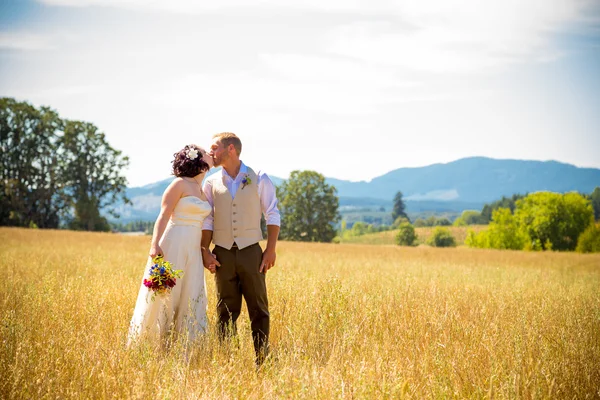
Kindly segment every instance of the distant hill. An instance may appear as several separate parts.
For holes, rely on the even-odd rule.
[[[576,191],[589,194],[596,186],[600,186],[600,169],[576,167],[572,165],[551,161],[500,160],[481,157],[471,157],[444,164],[434,164],[429,166],[416,168],[400,168],[376,178],[369,182],[352,182],[330,179],[329,181],[337,187],[339,196],[356,197],[371,197],[391,200],[397,191],[401,190],[407,200],[433,200],[442,201],[457,200],[476,203],[487,202],[516,193],[525,193],[539,191],[561,192]]]
[[[356,182],[327,178],[327,182],[337,188],[342,208],[380,207],[389,208],[396,191],[402,191],[407,202],[407,210],[415,212],[432,211],[448,211],[459,212],[465,209],[480,209],[484,203],[517,193],[521,194],[542,191],[591,193],[596,186],[600,186],[600,169],[579,167],[554,161],[501,160],[482,157],[471,157],[444,164],[436,164],[415,168],[400,168],[389,172],[368,182],[364,181]],[[155,219],[159,210],[162,193],[173,178],[169,178],[152,184],[127,189],[127,194],[134,205],[117,207],[122,216],[122,221]],[[274,183],[278,186],[284,179],[270,176]]]

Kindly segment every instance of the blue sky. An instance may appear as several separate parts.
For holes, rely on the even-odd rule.
[[[245,144],[242,159],[249,165],[285,179],[292,170],[312,169],[337,179],[368,180],[400,167],[416,167],[471,156],[561,161],[585,167],[600,167],[600,2],[583,0],[519,0],[371,1],[267,0],[256,3],[238,0],[211,2],[184,0],[60,0],[0,2],[0,94],[54,108],[64,117],[92,122],[105,132],[111,144],[129,156],[132,164],[126,173],[132,187],[167,178],[173,153],[187,143],[207,145],[213,132],[235,131]]]

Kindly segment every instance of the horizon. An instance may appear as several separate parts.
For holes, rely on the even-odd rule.
[[[365,183],[399,168],[419,168],[472,157],[559,162],[582,168],[600,168],[600,73],[600,3],[595,0],[541,0],[516,1],[438,0],[416,3],[407,0],[359,2],[297,0],[250,2],[225,0],[217,4],[184,0],[142,2],[135,0],[7,0],[0,4],[0,95],[55,109],[61,117],[94,123],[112,145],[130,158],[130,166],[124,173],[130,187],[141,187],[169,174],[173,152],[192,142],[207,148],[213,133],[234,131],[244,143],[242,158],[247,165],[276,177],[288,177],[292,170],[314,170],[333,179]]]
[[[587,169],[600,170],[598,167],[590,167],[580,166],[570,163],[563,162],[555,160],[540,160],[522,159],[500,158],[477,156],[469,156],[447,162],[428,164],[428,165],[412,167],[399,167],[391,170],[367,180],[361,180],[355,181],[346,179],[342,179],[330,176],[325,176],[326,179],[331,179],[354,183],[369,183],[373,180],[400,169],[414,169],[425,168],[436,165],[445,165],[468,159],[479,158],[487,159],[497,161],[513,161],[528,162],[551,163],[556,163],[581,169]],[[175,177],[170,176],[165,178],[164,178],[138,186],[134,186],[128,185],[127,187],[131,189],[136,188],[141,188],[159,183]],[[284,177],[266,173],[271,177],[284,180],[288,180],[289,176]],[[207,176],[218,171],[221,167],[215,167]]]

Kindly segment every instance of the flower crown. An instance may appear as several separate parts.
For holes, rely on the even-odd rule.
[[[187,158],[191,160],[195,160],[198,156],[199,151],[193,148],[190,148],[187,152],[186,154]]]

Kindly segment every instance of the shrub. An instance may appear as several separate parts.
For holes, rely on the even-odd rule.
[[[444,218],[440,218],[436,220],[434,224],[436,226],[450,226],[453,224],[448,220],[450,219]]]
[[[579,236],[576,251],[582,253],[593,253],[600,252],[600,226],[594,224],[590,224],[590,226]]]
[[[463,218],[461,217],[459,217],[455,219],[452,225],[458,227],[467,226],[467,224]]]
[[[423,219],[419,218],[415,220],[414,225],[416,227],[425,227],[427,226],[427,222]]]
[[[465,245],[469,247],[478,248],[490,248],[490,243],[488,231],[482,231],[478,233],[471,229],[468,229],[467,236],[465,240]]]
[[[396,218],[392,224],[392,228],[396,228],[405,223],[410,223],[409,219],[403,216],[400,216]]]
[[[435,247],[452,247],[456,246],[456,242],[449,229],[437,226],[433,231],[432,236],[428,239],[428,244]]]
[[[409,223],[405,222],[399,225],[399,230],[396,236],[396,244],[403,246],[415,246],[417,237],[414,227]]]
[[[506,249],[518,250],[525,249],[537,249],[535,242],[530,246],[531,241],[523,230],[519,229],[515,219],[508,208],[498,208],[493,211],[492,218],[488,229],[479,233],[469,230],[465,243],[468,247],[483,248]],[[551,246],[548,242],[546,246]]]

